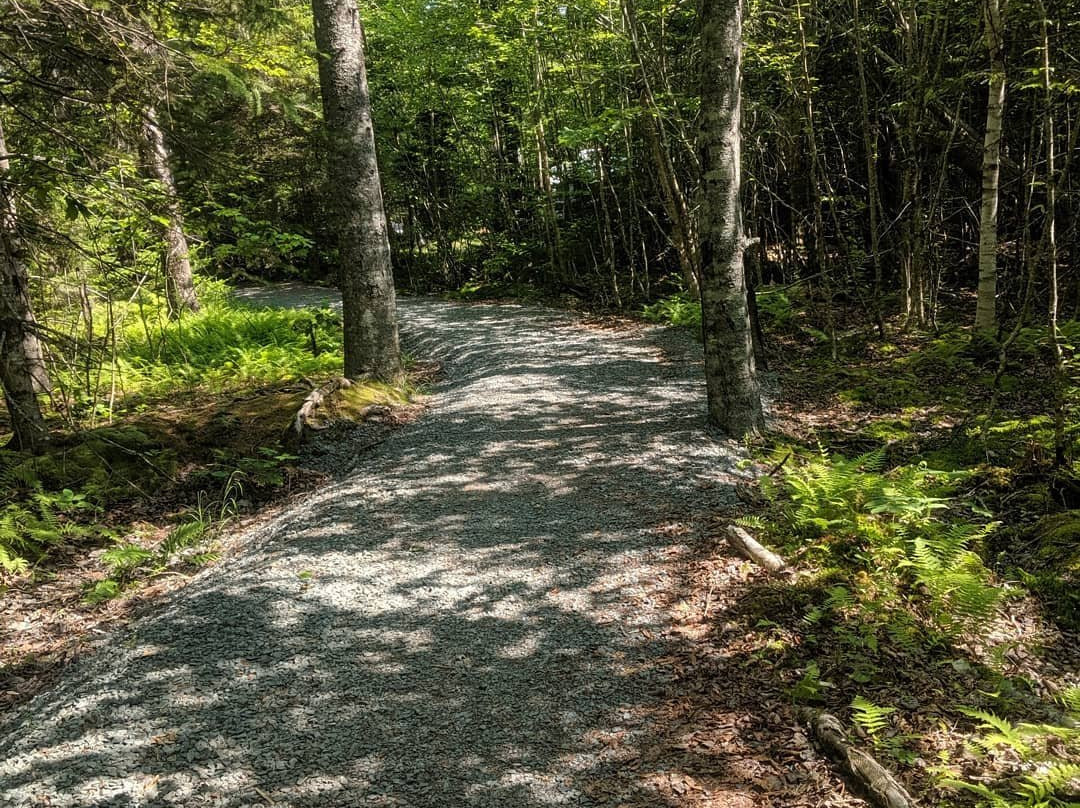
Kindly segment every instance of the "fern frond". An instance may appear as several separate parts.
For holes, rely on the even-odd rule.
[[[1025,740],[1022,732],[1018,731],[1010,722],[990,712],[971,708],[961,707],[957,710],[965,715],[978,721],[978,727],[983,733],[981,737],[973,740],[982,748],[988,752],[1000,746],[1011,748],[1023,757],[1029,755],[1031,751],[1030,747]]]
[[[851,704],[853,712],[853,720],[872,737],[890,725],[889,716],[896,712],[896,707],[882,706],[876,705],[862,696],[856,696]]]
[[[29,566],[28,560],[16,554],[0,542],[0,568],[6,572],[13,575],[20,575],[26,572]]]
[[[1029,805],[1035,805],[1045,803],[1065,791],[1073,788],[1080,777],[1080,764],[1060,763],[1051,766],[1044,771],[1031,775],[1025,776],[1024,782],[1019,785],[1016,790],[1017,795],[1026,799]]]
[[[1074,686],[1065,689],[1062,693],[1058,695],[1058,700],[1069,713],[1080,714],[1080,686]]]

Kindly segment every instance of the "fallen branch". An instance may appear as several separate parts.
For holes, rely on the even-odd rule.
[[[744,556],[752,560],[770,572],[779,572],[785,569],[786,564],[782,558],[759,543],[746,531],[737,525],[728,525],[727,530],[727,539],[734,549]]]
[[[831,758],[841,765],[847,774],[854,779],[859,788],[872,803],[880,808],[913,808],[917,804],[892,773],[879,764],[871,755],[849,744],[840,721],[829,713],[805,709],[801,713],[802,718],[808,723],[818,743]]]
[[[767,472],[767,476],[774,477],[783,467],[792,456],[792,452],[789,452]]]
[[[313,390],[304,400],[282,438],[283,444],[288,448],[293,449],[297,448],[305,442],[312,431],[318,428],[312,424],[316,412],[328,397],[338,390],[351,387],[353,383],[348,379],[341,377],[333,380]]]

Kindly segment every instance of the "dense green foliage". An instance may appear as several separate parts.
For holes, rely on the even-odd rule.
[[[75,425],[96,423],[122,412],[145,408],[147,399],[177,393],[196,395],[341,373],[341,341],[339,316],[328,310],[287,310],[248,307],[228,300],[228,291],[221,283],[200,284],[201,311],[171,321],[159,296],[142,290],[126,301],[112,303],[92,327],[101,331],[79,340],[80,321],[70,322],[72,352],[51,374],[56,389],[54,393]],[[52,322],[62,323],[66,310],[59,310]],[[45,309],[44,316],[49,317],[53,310]]]
[[[937,642],[972,631],[993,614],[1001,597],[975,550],[998,525],[972,523],[968,514],[960,513],[950,519],[942,515],[959,509],[948,494],[966,474],[935,472],[923,466],[901,466],[884,474],[884,451],[878,450],[854,459],[831,458],[823,451],[817,458],[806,458],[784,475],[780,490],[764,489],[774,498],[783,493],[782,532],[790,548],[821,566],[829,577],[835,569],[843,575],[828,586],[825,599],[805,615],[808,622],[837,621],[858,630],[849,639],[860,646],[875,649],[886,640],[905,645]],[[867,680],[878,671],[852,671],[854,681]],[[751,517],[748,523],[767,528],[759,518]]]
[[[676,292],[686,272],[680,261],[697,183],[693,148],[698,50],[693,5],[652,2],[411,2],[361,5],[369,40],[371,95],[400,285],[413,288],[457,287],[469,281],[531,283],[583,296],[595,304],[624,307]],[[114,24],[58,0],[41,0],[0,19],[0,37],[25,68],[13,73],[3,115],[22,215],[33,230],[33,260],[42,275],[59,275],[76,286],[106,271],[112,284],[130,283],[155,267],[155,188],[140,177],[136,127],[140,107],[168,97],[167,122],[186,221],[206,270],[224,276],[326,278],[334,243],[319,189],[324,179],[317,84],[308,8],[303,4],[243,8],[216,4],[143,16],[135,6],[116,4]],[[746,87],[747,209],[758,273],[765,281],[812,279],[822,295],[860,302],[866,314],[910,309],[896,303],[915,264],[931,321],[948,293],[971,290],[984,96],[971,90],[985,80],[980,3],[919,0],[868,7],[854,26],[849,3],[751,3],[747,23]],[[1077,28],[1058,6],[1021,3],[1008,9],[1007,173],[1001,216],[1003,310],[1011,314],[1021,309],[1025,279],[1035,271],[1033,304],[1046,301],[1043,154],[1038,123],[1046,113],[1068,121],[1078,84],[1064,67],[1077,47]],[[1072,174],[1063,172],[1057,185],[1058,257],[1063,272],[1074,253],[1077,235]],[[875,301],[868,210],[880,206],[881,288],[890,297]],[[127,60],[132,27],[167,44]],[[865,143],[873,145],[879,199],[867,198]],[[1053,75],[1046,98],[1040,23],[1045,17]],[[1066,161],[1070,152],[1069,127],[1059,126],[1054,150]],[[48,45],[68,52],[62,68],[50,65]],[[1062,284],[1063,311],[1074,309],[1073,286]],[[852,61],[861,47],[865,94]],[[57,87],[34,79],[61,70]]]
[[[798,676],[787,685],[795,702],[823,702],[842,677],[843,705],[876,747],[902,764],[914,761],[912,738],[894,728],[903,711],[875,690],[899,654],[951,665],[958,645],[979,645],[1002,607],[1033,592],[1049,617],[1065,627],[1080,625],[1080,280],[1080,196],[1076,184],[1079,23],[1063,0],[1008,3],[1003,34],[1007,83],[996,243],[998,328],[973,334],[989,70],[982,0],[905,0],[860,6],[847,0],[749,0],[745,34],[743,199],[748,233],[747,270],[768,356],[797,406],[815,412],[813,433],[778,472],[764,513],[747,520],[818,577],[805,586]],[[283,420],[306,390],[341,370],[341,327],[333,312],[255,310],[231,301],[226,283],[296,279],[333,283],[336,243],[324,190],[330,182],[309,7],[305,3],[162,5],[30,0],[0,9],[0,152],[0,259],[26,276],[51,387],[40,394],[53,444],[37,455],[0,451],[0,577],[25,581],[74,547],[103,551],[86,599],[101,602],[170,567],[210,559],[213,526],[232,517],[242,501],[287,483],[290,456],[277,445]],[[702,169],[695,148],[701,58],[694,4],[652,0],[403,0],[389,4],[359,0],[367,35],[372,104],[397,286],[467,300],[501,296],[626,311],[701,332],[696,204]],[[1011,704],[963,704],[976,747],[989,756],[1007,747],[1028,768],[1005,783],[955,782],[992,806],[1058,806],[1076,772],[1076,733],[1053,723],[1027,724]],[[165,302],[169,233],[185,232],[202,308],[175,318]],[[159,124],[175,188],[149,170],[145,127]],[[344,409],[406,398],[400,390],[369,387],[351,392]],[[135,524],[133,502],[155,513],[155,529]],[[986,687],[1013,685],[988,673]]]
[[[15,452],[0,452],[0,566],[16,574],[47,558],[51,546],[87,540],[95,544],[118,533],[101,518],[106,509],[131,500],[151,498],[155,487],[176,483],[182,460],[207,466],[203,482],[188,472],[188,485],[199,490],[193,519],[176,530],[184,532],[187,524],[220,521],[246,484],[268,487],[281,484],[279,467],[292,457],[268,447],[231,448],[242,435],[194,435],[182,452],[164,425],[191,423],[190,432],[214,428],[198,422],[208,404],[235,394],[270,389],[305,378],[323,378],[340,373],[342,363],[340,333],[333,311],[258,309],[235,304],[205,285],[202,311],[171,322],[153,300],[139,300],[112,308],[117,320],[109,339],[114,352],[108,364],[85,375],[77,368],[53,374],[55,396],[65,402],[64,412],[77,432],[35,459]],[[164,565],[174,553],[167,540],[153,552],[128,543],[108,551],[103,560],[127,576],[150,559]],[[271,422],[260,427],[260,434],[274,436],[284,428],[297,396],[292,394],[264,414]],[[208,496],[218,503],[216,521],[207,517]],[[95,426],[125,417],[132,426]],[[175,411],[186,402],[190,412]]]
[[[933,472],[922,465],[902,465],[886,471],[883,449],[849,460],[819,452],[815,455],[784,447],[773,457],[786,467],[778,482],[763,487],[773,504],[763,515],[742,520],[782,547],[803,567],[816,571],[800,585],[807,594],[800,624],[802,677],[787,691],[794,701],[813,703],[831,700],[827,693],[842,679],[858,693],[850,704],[852,719],[882,754],[901,765],[918,765],[921,735],[896,729],[897,707],[873,701],[862,693],[895,690],[895,682],[885,671],[899,662],[904,676],[908,666],[951,666],[960,674],[977,676],[983,687],[977,694],[1012,712],[1038,712],[1056,717],[1048,722],[1011,721],[987,708],[950,704],[951,711],[976,722],[967,747],[977,758],[994,758],[995,781],[962,778],[948,765],[937,766],[936,783],[943,789],[976,794],[990,808],[1066,806],[1080,770],[1080,736],[1076,687],[1060,692],[1057,706],[1033,703],[1021,684],[999,672],[1007,645],[997,649],[981,672],[957,655],[960,648],[987,642],[1000,604],[1019,595],[984,564],[978,553],[999,525],[980,516],[981,511],[955,493],[973,474]]]

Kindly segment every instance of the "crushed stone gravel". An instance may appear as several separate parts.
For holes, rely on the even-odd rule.
[[[404,345],[415,357],[437,357],[445,367],[426,414],[358,457],[347,440],[324,449],[350,472],[240,537],[241,551],[203,573],[92,656],[73,665],[59,684],[14,712],[0,730],[0,805],[99,806],[586,806],[648,803],[632,781],[606,790],[589,787],[598,777],[615,778],[603,738],[617,735],[623,747],[647,746],[651,730],[643,709],[671,680],[661,660],[668,653],[673,551],[703,531],[712,512],[732,502],[738,448],[703,431],[703,386],[694,343],[683,334],[647,326],[613,331],[590,327],[574,314],[507,304],[470,305],[406,298],[399,301]],[[255,304],[303,305],[333,302],[330,291],[297,288],[248,293]]]

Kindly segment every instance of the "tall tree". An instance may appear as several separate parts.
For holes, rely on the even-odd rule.
[[[712,424],[737,437],[759,432],[765,426],[755,364],[751,326],[748,312],[744,265],[745,238],[741,210],[741,130],[742,0],[700,0],[699,13],[702,61],[698,148],[701,167],[700,234],[702,316],[709,419]]]
[[[145,108],[142,124],[142,146],[144,171],[159,184],[162,200],[164,250],[163,261],[166,296],[170,316],[176,318],[187,312],[197,312],[199,308],[193,277],[180,200],[171,166],[170,149],[155,108],[151,105]]]
[[[996,322],[999,186],[1001,154],[1002,128],[1006,89],[1006,81],[1001,0],[983,0],[985,37],[990,63],[989,89],[987,101],[983,159],[978,258],[979,270],[975,325],[977,329],[992,329]]]
[[[21,451],[38,452],[45,445],[48,436],[37,397],[37,390],[48,387],[36,325],[30,301],[28,277],[22,257],[15,200],[8,176],[10,165],[3,130],[0,123],[0,382],[14,435],[12,446]]]
[[[869,216],[870,249],[873,266],[873,287],[872,304],[880,338],[886,339],[886,328],[882,311],[883,283],[879,221],[881,204],[878,186],[878,153],[879,133],[871,118],[870,111],[865,59],[865,34],[860,19],[859,0],[852,0],[852,31],[859,84],[859,106],[867,180],[867,204]]]
[[[353,379],[368,374],[385,380],[400,376],[401,366],[396,317],[396,305],[387,228],[375,146],[365,62],[364,36],[355,0],[312,0],[331,183],[329,194],[339,234],[339,275],[343,302],[345,375]]]

